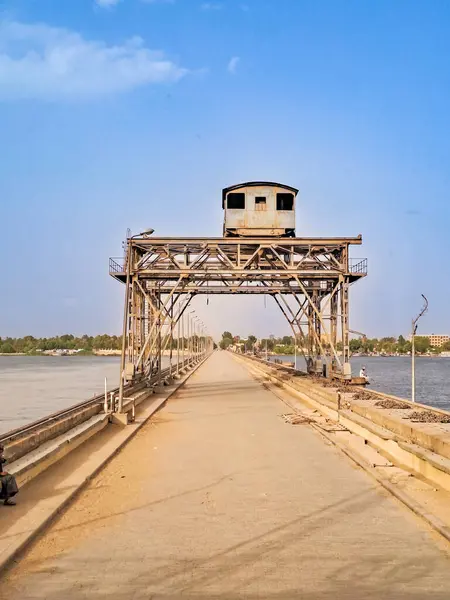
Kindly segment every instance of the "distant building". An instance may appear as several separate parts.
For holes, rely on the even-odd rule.
[[[428,338],[431,346],[438,347],[442,347],[446,342],[450,341],[450,336],[448,335],[442,335],[432,334],[428,335],[424,334],[421,334],[417,337],[423,337]]]

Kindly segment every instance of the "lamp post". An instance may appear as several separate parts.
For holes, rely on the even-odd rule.
[[[189,361],[192,366],[193,358],[194,345],[193,338],[193,319],[192,315],[196,313],[193,309],[189,314],[189,321],[188,323],[189,327],[189,331],[188,335],[189,337],[188,341],[189,353]]]
[[[426,297],[422,294],[421,294],[424,301],[424,305],[421,311],[417,317],[412,321],[412,328],[411,349],[412,383],[412,402],[415,402],[415,335],[417,331],[419,319],[423,316],[428,309],[428,301]]]
[[[206,327],[202,320],[201,323],[201,328],[200,347],[200,352],[202,356],[205,354],[206,348]]]
[[[297,341],[296,334],[294,334],[294,370],[297,370]]]
[[[196,350],[196,362],[200,361],[199,360],[200,352],[200,337],[201,321],[200,319],[196,314],[195,319],[195,336],[194,338]]]
[[[178,319],[177,324],[177,367],[176,371],[177,377],[179,374],[180,352],[180,319]]]
[[[197,345],[198,347],[197,332],[198,319],[196,315],[193,318],[193,336],[192,340],[193,350],[193,356],[194,362],[197,362],[197,358],[198,350]]]
[[[185,315],[183,311],[183,313],[181,316],[181,324],[182,344],[182,357],[183,369],[185,365],[185,341],[184,332],[185,334],[184,327]]]

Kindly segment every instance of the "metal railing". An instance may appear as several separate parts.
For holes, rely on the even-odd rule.
[[[353,274],[367,275],[367,269],[368,263],[367,258],[359,259],[360,258],[349,259],[349,272]]]
[[[122,258],[110,258],[109,261],[109,272],[112,273],[123,273],[124,271],[124,259]]]

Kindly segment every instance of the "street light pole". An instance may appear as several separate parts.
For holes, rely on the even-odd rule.
[[[196,313],[193,309],[189,314],[189,328],[190,332],[189,339],[189,361],[191,365],[191,367],[194,359],[193,353],[194,355],[194,341],[193,337],[194,323],[194,318],[191,316]]]
[[[424,305],[421,311],[417,317],[412,321],[412,328],[411,351],[411,356],[412,378],[412,402],[415,402],[415,335],[417,331],[419,319],[423,316],[428,309],[428,301],[426,297],[422,294],[422,298],[424,299]]]
[[[182,358],[183,370],[185,366],[185,330],[184,326],[185,316],[184,311],[181,317],[181,324],[182,344]]]
[[[297,347],[296,340],[296,336],[294,333],[294,369],[297,370]]]
[[[180,321],[178,318],[177,325],[177,367],[176,372],[177,376],[179,375],[180,363]]]

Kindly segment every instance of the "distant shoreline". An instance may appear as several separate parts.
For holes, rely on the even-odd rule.
[[[54,357],[68,358],[92,356],[99,357],[110,357],[112,356],[117,357],[121,355],[121,351],[112,351],[107,353],[105,352],[83,352],[71,354],[55,354],[33,353],[0,353],[0,357],[47,357],[45,358]]]

